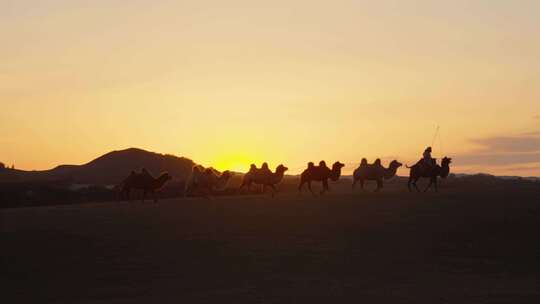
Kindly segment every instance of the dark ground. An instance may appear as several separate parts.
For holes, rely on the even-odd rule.
[[[443,188],[441,193],[418,194],[391,187],[381,194],[352,192],[344,187],[324,197],[299,196],[286,192],[273,199],[266,196],[219,197],[211,200],[197,199],[181,199],[163,200],[159,203],[99,203],[0,210],[1,237],[0,242],[2,303],[329,303],[535,303],[540,303],[540,189],[537,185],[522,187],[516,185],[508,187],[492,186]]]

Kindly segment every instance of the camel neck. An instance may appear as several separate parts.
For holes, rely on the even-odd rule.
[[[445,178],[449,175],[449,171],[450,171],[449,165],[444,165],[441,167],[440,176],[444,178]]]
[[[385,179],[389,179],[395,176],[397,172],[397,167],[391,167],[384,170],[384,177]]]
[[[330,173],[330,179],[334,181],[337,181],[339,178],[341,174],[341,169],[339,169],[333,168]]]
[[[284,175],[284,171],[277,171],[277,169],[275,173],[272,173],[272,182],[274,183],[278,183],[282,179]]]

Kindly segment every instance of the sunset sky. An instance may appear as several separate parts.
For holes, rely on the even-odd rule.
[[[268,161],[273,167],[283,162],[296,174],[310,161],[344,162],[351,171],[362,158],[383,158],[385,164],[394,158],[409,164],[419,158],[424,148],[432,143],[437,124],[441,130],[434,144],[434,157],[451,156],[454,160],[454,172],[484,172],[502,175],[540,175],[540,0],[371,1],[307,1],[244,1],[36,0],[3,0],[0,5],[0,161],[21,169],[48,169],[60,164],[81,164],[109,151],[132,147],[189,157],[199,163],[223,169],[245,170],[251,162]]]

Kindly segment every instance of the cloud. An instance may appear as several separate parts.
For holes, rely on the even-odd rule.
[[[455,156],[454,159],[456,164],[468,166],[469,165],[492,166],[502,166],[523,165],[540,162],[540,132],[534,132],[516,136],[500,136],[472,139],[470,141],[478,145],[478,149],[470,152]]]
[[[535,152],[540,151],[540,137],[535,136],[536,133],[530,133],[526,135],[508,137],[504,136],[492,137],[477,139],[472,139],[471,142],[481,146],[483,151],[496,152]]]
[[[459,155],[452,157],[456,164],[463,165],[478,165],[501,166],[524,164],[540,162],[540,152],[530,153],[478,153],[473,152],[465,154]]]
[[[505,168],[507,171],[540,171],[540,165],[536,165],[534,166],[517,166],[513,167]]]
[[[535,115],[534,117],[533,115],[533,119],[540,120],[540,115]]]

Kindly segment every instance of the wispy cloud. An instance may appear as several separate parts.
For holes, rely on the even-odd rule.
[[[523,164],[533,163],[540,162],[540,152],[530,153],[477,153],[474,152],[465,154],[458,155],[453,158],[456,164],[463,165],[472,165],[495,166],[503,166]]]
[[[506,136],[492,137],[476,139],[470,141],[481,146],[483,151],[498,152],[531,152],[540,151],[540,137],[535,136],[536,133],[532,133],[528,135],[507,137]]]
[[[540,165],[536,165],[532,166],[517,166],[506,168],[507,171],[540,171]]]
[[[461,165],[501,166],[523,165],[540,162],[540,132],[534,132],[516,136],[499,136],[471,139],[470,141],[478,145],[478,149],[470,152],[454,156],[455,161]]]

